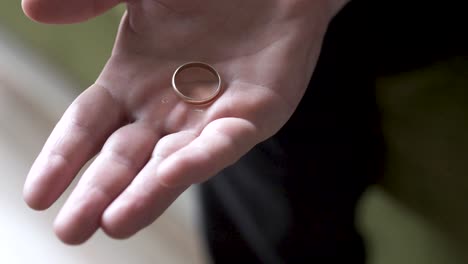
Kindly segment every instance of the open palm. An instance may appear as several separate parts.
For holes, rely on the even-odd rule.
[[[35,209],[47,209],[63,192],[86,162],[97,154],[96,158],[85,172],[55,220],[55,231],[64,242],[74,244],[85,242],[100,226],[111,237],[122,238],[129,237],[151,223],[185,190],[192,184],[206,180],[237,160],[258,143],[276,133],[292,114],[301,99],[314,68],[326,26],[336,8],[318,1],[266,0],[245,0],[231,1],[209,0],[192,1],[186,0],[132,0],[127,3],[127,11],[122,20],[112,55],[95,83],[74,101],[57,125],[31,169],[25,185],[24,196],[28,204]],[[223,80],[223,92],[211,105],[197,106],[185,103],[171,89],[171,77],[177,66],[189,61],[203,61],[211,64],[218,70]],[[117,0],[70,0],[66,1],[46,0],[23,0],[23,7],[29,16],[39,21],[51,23],[65,23],[78,22],[97,15],[117,4]]]

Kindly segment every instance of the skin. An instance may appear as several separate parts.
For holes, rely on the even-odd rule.
[[[275,134],[287,121],[294,111],[304,93],[316,63],[323,37],[329,21],[345,2],[318,0],[240,0],[236,1],[204,0],[131,0],[127,3],[127,13],[123,16],[112,54],[97,80],[72,103],[56,126],[29,172],[24,188],[24,199],[32,209],[45,210],[56,201],[87,161],[97,156],[86,170],[56,218],[54,228],[58,237],[67,244],[79,244],[84,242],[100,228],[113,238],[127,238],[149,225],[184,191],[193,184],[205,181],[227,166],[231,165],[258,143]],[[218,70],[223,80],[223,93],[211,104],[203,106],[190,105],[179,99],[171,88],[172,73],[180,65],[188,61],[202,61],[210,63]],[[45,23],[74,23],[84,21],[100,14],[118,4],[120,0],[22,0],[23,9],[30,18]]]

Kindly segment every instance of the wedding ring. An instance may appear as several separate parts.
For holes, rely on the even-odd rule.
[[[188,62],[178,67],[175,71],[172,77],[172,86],[175,92],[181,99],[187,103],[200,105],[210,103],[220,93],[222,84],[220,74],[209,64],[202,62]],[[204,75],[204,80],[200,79],[200,75]],[[189,76],[183,76],[185,71]],[[207,86],[215,87],[211,89]],[[210,80],[206,80],[209,76]],[[211,82],[211,86],[207,84]],[[189,72],[191,71],[191,78]],[[191,81],[193,85],[190,85]]]

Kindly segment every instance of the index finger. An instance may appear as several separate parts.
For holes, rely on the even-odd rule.
[[[96,16],[122,2],[121,0],[66,0],[68,1],[60,0],[22,0],[22,6],[24,11],[27,16],[34,20],[46,23],[74,23],[83,21]]]

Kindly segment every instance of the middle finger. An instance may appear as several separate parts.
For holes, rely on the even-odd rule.
[[[107,206],[127,187],[149,158],[159,136],[154,129],[140,123],[134,123],[123,127],[112,134],[105,144],[101,152],[96,159],[85,172],[58,215],[54,224],[55,231],[59,238],[66,243],[73,244],[83,243],[99,228],[101,216]]]

